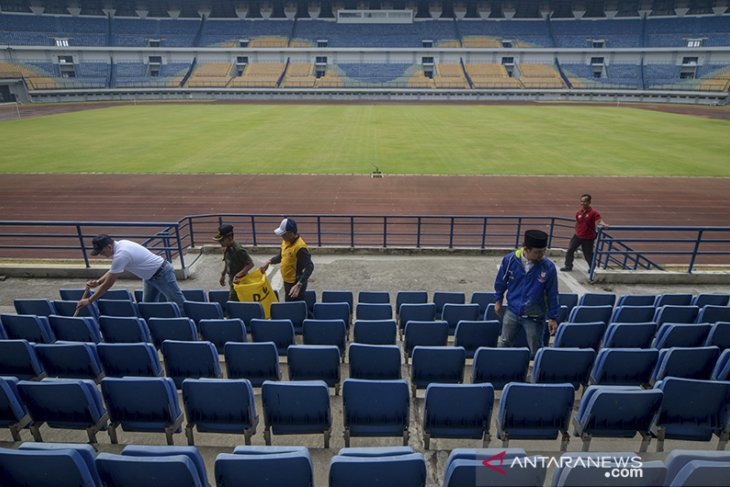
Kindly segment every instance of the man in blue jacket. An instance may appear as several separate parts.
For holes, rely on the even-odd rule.
[[[542,345],[545,318],[547,317],[549,331],[552,336],[556,332],[559,313],[558,281],[555,264],[544,256],[547,249],[548,236],[545,232],[538,230],[526,230],[523,247],[509,254],[503,258],[495,283],[496,298],[495,310],[502,318],[502,332],[498,342],[498,347],[513,347],[520,328],[524,329],[532,357]],[[502,304],[506,293],[507,304],[506,310]]]

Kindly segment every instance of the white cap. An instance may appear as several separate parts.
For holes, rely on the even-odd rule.
[[[289,232],[298,233],[297,224],[293,219],[289,218],[284,218],[281,222],[279,227],[274,230],[274,233],[278,236],[282,236],[284,233]]]

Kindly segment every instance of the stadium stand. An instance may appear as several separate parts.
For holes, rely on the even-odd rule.
[[[265,88],[276,87],[284,71],[285,64],[277,63],[269,63],[267,64],[262,63],[258,64],[248,64],[243,72],[241,76],[234,77],[230,82],[230,87]]]
[[[435,68],[434,79],[433,77],[435,88],[463,89],[468,87],[464,74],[462,66],[459,64],[437,64]]]
[[[466,64],[465,68],[471,80],[472,86],[476,89],[507,89],[522,88],[522,84],[518,79],[510,77],[505,67],[500,64]]]
[[[232,79],[231,73],[232,69],[232,65],[228,64],[198,64],[187,82],[187,86],[192,88],[197,87],[226,87]]]
[[[316,78],[314,71],[314,65],[310,64],[295,64],[291,63],[287,67],[284,79],[282,81],[281,86],[285,88],[312,88],[315,86]]]
[[[558,71],[554,66],[538,64],[520,64],[518,67],[520,75],[519,80],[525,88],[542,89],[561,89],[566,87]]]

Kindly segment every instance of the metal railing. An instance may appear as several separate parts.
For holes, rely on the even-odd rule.
[[[703,227],[669,226],[643,227],[633,226],[612,226],[608,229],[599,226],[594,255],[588,276],[592,281],[598,268],[608,269],[615,268],[626,270],[649,269],[665,270],[670,265],[689,274],[695,272],[698,265],[709,266],[727,264],[723,257],[730,255],[730,227]]]

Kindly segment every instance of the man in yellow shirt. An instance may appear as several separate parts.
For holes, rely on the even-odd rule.
[[[271,264],[281,264],[280,270],[284,284],[285,296],[285,301],[300,301],[304,299],[304,293],[307,287],[307,282],[313,271],[314,267],[307,245],[299,235],[296,222],[290,218],[284,218],[279,227],[275,229],[274,233],[282,238],[281,250],[278,254],[267,261],[261,268],[262,272],[266,271]]]

